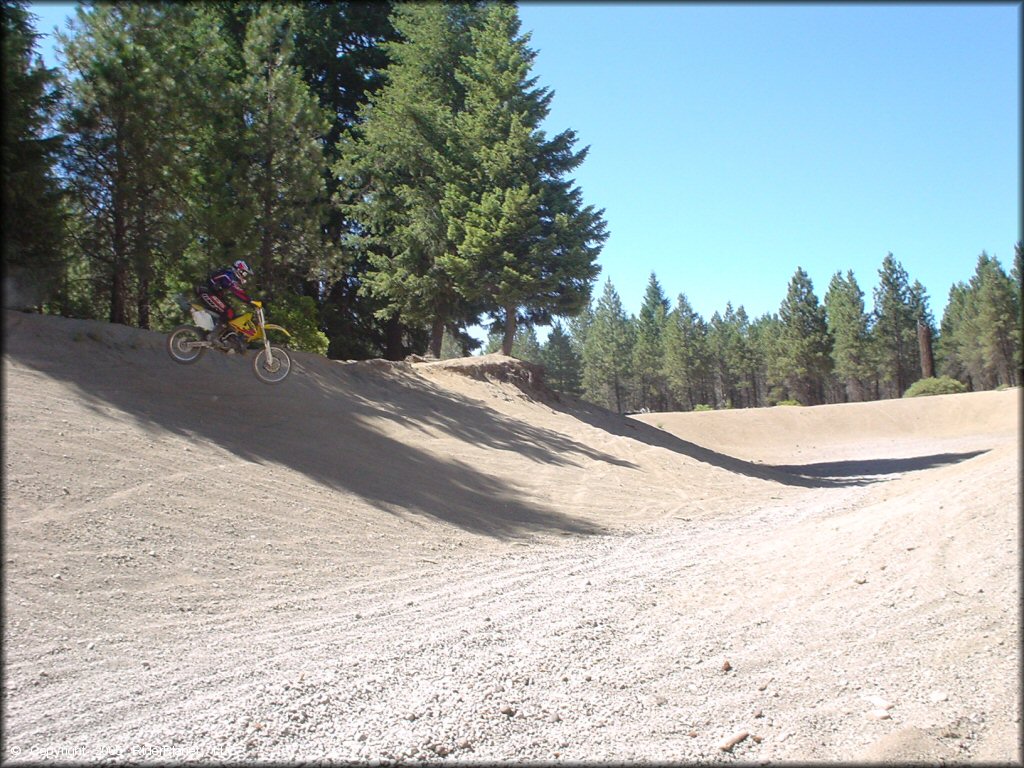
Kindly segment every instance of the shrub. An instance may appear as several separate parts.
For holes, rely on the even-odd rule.
[[[948,376],[944,376],[937,378],[933,377],[918,380],[907,389],[903,396],[904,398],[912,397],[962,393],[967,391],[967,387],[961,382]]]
[[[277,298],[267,306],[267,321],[283,326],[292,334],[288,345],[295,349],[316,353],[322,355],[326,353],[329,343],[327,336],[319,329],[316,304],[313,298],[306,296],[286,295]],[[284,341],[280,338],[274,339],[275,332],[271,332],[271,341]]]
[[[787,399],[778,402],[774,405],[779,406],[796,406],[801,407],[802,403],[794,399]]]
[[[695,412],[702,411],[710,411],[714,410],[713,406],[706,404],[696,404],[693,409]]]

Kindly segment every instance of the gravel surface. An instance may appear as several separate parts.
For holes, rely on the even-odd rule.
[[[763,440],[739,456],[745,414],[731,412],[697,447],[683,414],[664,431],[542,395],[532,396],[506,377],[434,364],[334,364],[298,353],[293,378],[273,389],[251,381],[243,362],[220,356],[187,368],[168,362],[158,335],[98,324],[5,313],[3,761],[284,761],[288,762],[501,761],[755,762],[824,761],[1020,762],[1018,391],[956,396],[908,410],[907,403],[864,404],[856,428],[828,429],[844,406],[818,411],[812,433],[763,409]],[[239,438],[230,434],[233,393],[249,404]]]

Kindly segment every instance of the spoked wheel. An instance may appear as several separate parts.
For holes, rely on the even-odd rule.
[[[167,341],[167,349],[172,359],[181,364],[188,364],[196,362],[205,351],[205,332],[193,326],[184,325],[176,328],[169,335]]]
[[[277,347],[271,347],[271,355],[272,363],[268,360],[266,348],[264,346],[253,359],[253,370],[259,380],[268,384],[273,384],[281,382],[289,375],[291,367],[291,359],[284,349]]]

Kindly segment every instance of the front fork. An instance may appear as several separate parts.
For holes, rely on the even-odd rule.
[[[264,311],[261,305],[256,308],[257,317],[263,338],[263,343],[266,356],[266,361],[268,366],[273,366],[272,348],[269,341],[265,326]]]

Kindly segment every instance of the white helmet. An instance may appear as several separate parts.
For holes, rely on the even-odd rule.
[[[244,284],[253,274],[247,263],[243,260],[238,260],[234,262],[233,267],[235,274],[239,281]]]

